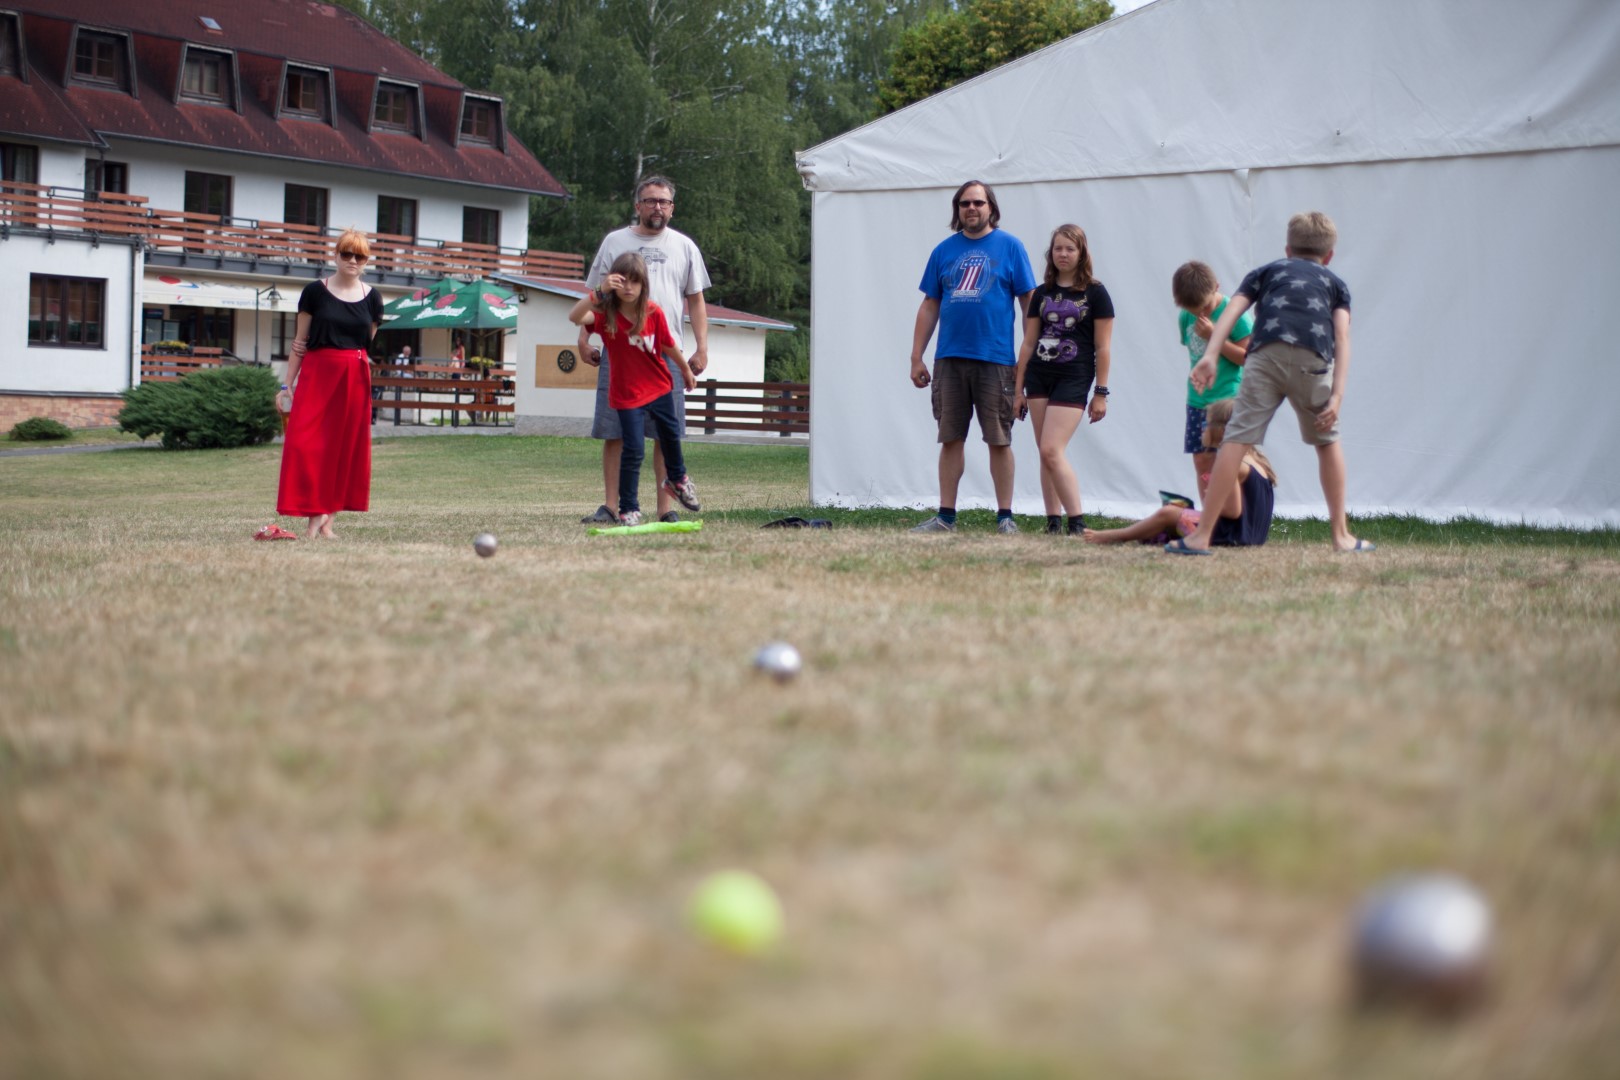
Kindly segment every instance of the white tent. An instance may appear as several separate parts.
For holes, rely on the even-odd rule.
[[[1117,310],[1109,418],[1079,431],[1070,447],[1088,509],[1125,514],[1149,509],[1159,488],[1187,489],[1193,476],[1180,449],[1187,366],[1168,285],[1174,268],[1191,257],[1211,263],[1229,292],[1247,270],[1281,255],[1288,216],[1305,208],[1327,211],[1341,231],[1334,267],[1353,292],[1353,352],[1342,424],[1352,513],[1398,512],[1583,526],[1620,525],[1620,477],[1609,442],[1620,432],[1620,358],[1611,356],[1604,312],[1620,291],[1620,2],[1600,0],[1161,0],[802,153],[798,167],[813,199],[812,500],[824,506],[931,506],[937,498],[935,427],[927,395],[906,378],[918,284],[929,250],[948,233],[950,196],[961,181],[978,178],[996,187],[1004,228],[1025,242],[1039,276],[1050,229],[1068,220],[1082,224]],[[1323,516],[1314,456],[1285,412],[1273,425],[1266,446],[1282,475],[1278,513]],[[1015,430],[1018,512],[1040,511],[1037,456],[1027,422]],[[975,424],[961,494],[962,507],[992,505],[987,459]]]

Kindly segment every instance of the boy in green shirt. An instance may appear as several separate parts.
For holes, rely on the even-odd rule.
[[[1216,450],[1205,447],[1203,438],[1207,407],[1215,401],[1236,396],[1243,373],[1242,363],[1253,328],[1253,313],[1244,312],[1220,348],[1215,379],[1207,390],[1200,391],[1188,380],[1184,452],[1193,455],[1196,482],[1213,468]],[[1179,309],[1180,341],[1188,350],[1191,366],[1196,366],[1205,354],[1214,323],[1225,309],[1229,299],[1219,291],[1219,283],[1212,269],[1201,261],[1190,261],[1177,268],[1172,279],[1173,298]]]

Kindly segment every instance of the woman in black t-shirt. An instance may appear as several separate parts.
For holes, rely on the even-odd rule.
[[[308,518],[307,537],[334,537],[332,525],[336,512],[368,510],[371,466],[370,411],[370,370],[365,350],[382,322],[382,298],[360,278],[370,253],[366,235],[350,228],[337,241],[338,263],[336,274],[305,286],[299,301],[296,331],[283,390],[291,390],[292,406],[287,421],[277,504],[278,513]]]
[[[1016,406],[1021,416],[1027,405],[1033,424],[1041,462],[1041,482],[1048,534],[1062,531],[1061,513],[1068,514],[1067,533],[1077,536],[1084,528],[1078,480],[1066,456],[1067,445],[1086,414],[1094,424],[1106,417],[1114,309],[1108,291],[1094,278],[1086,233],[1078,225],[1064,224],[1054,231],[1047,251],[1045,281],[1033,291],[1026,314],[1025,331],[1016,370]]]

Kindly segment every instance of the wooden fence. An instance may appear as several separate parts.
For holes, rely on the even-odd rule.
[[[341,231],[273,221],[216,216],[148,207],[146,196],[77,192],[78,198],[62,194],[63,189],[5,180],[0,183],[0,226],[138,237],[154,252],[233,258],[249,262],[328,264],[334,259],[334,239]],[[381,234],[371,237],[373,269],[432,277],[485,276],[497,272],[576,279],[584,276],[584,256],[547,251],[504,249],[495,246]]]
[[[788,436],[809,433],[810,387],[802,383],[702,380],[686,397],[686,419],[688,431],[699,429],[706,435],[722,431],[752,432]]]
[[[439,412],[448,416],[453,426],[459,426],[463,419],[472,424],[487,422],[499,424],[502,417],[512,418],[515,411],[515,371],[491,368],[486,374],[471,369],[425,364],[414,364],[406,367],[372,365],[373,413],[375,422],[399,424],[416,422],[419,412]]]
[[[143,346],[141,354],[141,381],[176,381],[196,371],[222,367],[226,362],[224,350],[219,348],[195,347],[183,352],[157,349],[151,346]]]

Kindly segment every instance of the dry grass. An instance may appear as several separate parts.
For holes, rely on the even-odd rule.
[[[932,1080],[1071,1077],[1584,1077],[1620,1075],[1620,558],[1603,546],[1390,546],[1373,558],[1335,557],[1313,543],[1192,561],[1031,537],[910,538],[892,527],[761,533],[762,510],[803,508],[803,450],[692,446],[693,472],[713,508],[699,536],[590,540],[575,519],[600,499],[593,444],[569,439],[402,439],[379,444],[374,509],[331,544],[251,544],[273,494],[278,451],[96,454],[0,461],[0,1076],[40,1077],[903,1077]],[[1453,867],[1489,892],[1502,925],[1501,989],[1485,1015],[1452,1028],[1349,1017],[1342,1005],[1343,924],[1357,895],[1384,874],[1415,867]],[[783,949],[753,964],[713,954],[682,932],[679,908],[699,875],[727,864],[752,867],[778,886],[790,915]],[[752,675],[751,651],[777,635],[801,646],[807,674],[784,688]],[[487,527],[503,540],[498,558],[475,559],[469,537]]]

